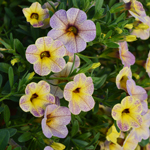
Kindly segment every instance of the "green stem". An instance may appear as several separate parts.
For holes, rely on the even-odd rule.
[[[9,128],[13,128],[22,126],[27,125],[29,125],[27,123],[25,124],[21,124],[13,126],[7,127]]]
[[[13,94],[11,93],[8,94],[2,98],[1,97],[0,101],[2,101],[6,99]]]
[[[93,59],[100,58],[103,56],[90,57],[92,56],[87,56],[80,54],[76,54],[79,56],[81,56]]]
[[[53,77],[55,78],[51,77],[45,78],[48,80],[58,79],[59,80],[69,80],[70,81],[71,80],[69,76],[69,79],[67,76],[66,78],[62,77],[57,77],[59,78],[55,77],[57,78]],[[33,77],[36,79],[41,79],[41,77]]]

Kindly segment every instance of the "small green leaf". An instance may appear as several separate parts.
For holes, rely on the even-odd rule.
[[[122,7],[119,7],[125,3],[121,2],[119,3],[117,3],[112,6],[110,10],[111,13],[115,13],[121,11],[122,9]]]
[[[1,74],[0,75],[0,89],[1,87],[3,78]]]
[[[11,67],[9,67],[8,73],[10,86],[12,88],[14,81],[14,75],[13,68]]]
[[[62,9],[64,9],[65,11],[66,7],[66,3],[65,2],[61,2],[59,6],[59,10]]]
[[[10,49],[12,49],[10,45],[5,42],[1,40],[0,39],[0,44],[1,42],[3,46],[4,45],[6,49],[7,47],[8,51]]]
[[[2,63],[1,61],[0,66],[0,71],[5,72],[3,73],[8,73],[8,72],[10,65],[6,63]]]
[[[6,130],[1,130],[0,133],[0,150],[5,150],[6,147],[8,143],[10,136],[8,131]]]
[[[10,118],[10,111],[8,106],[6,104],[4,107],[4,120],[6,124],[7,127],[8,125],[9,120]]]
[[[18,39],[14,39],[14,44],[17,51],[19,52],[22,57],[25,57],[25,50],[23,45]]]
[[[112,48],[118,48],[120,46],[118,44],[113,42],[108,42],[110,43],[106,43],[107,47]]]
[[[12,150],[12,146],[10,144],[7,149],[8,150]]]
[[[4,108],[2,107],[0,107],[0,113],[4,111]]]
[[[86,132],[88,133],[80,134],[82,135],[78,136],[78,139],[86,140],[88,138],[92,135],[90,132]]]
[[[9,131],[10,137],[14,136],[16,134],[17,130],[18,129],[12,128],[8,128],[10,129],[6,129]]]
[[[24,142],[29,140],[33,137],[32,136],[30,132],[27,132],[23,134],[18,138],[19,143],[20,142]]]
[[[112,34],[112,30],[110,30],[106,35],[104,38],[105,40],[109,38],[110,38],[110,37]]]
[[[72,127],[71,134],[72,137],[76,135],[79,129],[79,124],[77,120],[75,120]]]
[[[145,140],[142,140],[139,144],[140,146],[145,147],[149,142],[149,138]]]
[[[116,129],[119,134],[120,130],[117,125],[116,121],[114,121],[114,124]]]
[[[98,21],[96,24],[96,37],[100,37],[101,33],[101,29],[100,24]]]
[[[87,63],[89,64],[93,63],[90,59],[83,55],[79,54],[76,54]]]
[[[22,150],[22,148],[20,147],[18,147],[14,149],[12,150]]]
[[[92,77],[94,83],[94,87],[97,89],[101,87],[105,82],[107,78],[107,74],[104,74],[103,76],[99,78],[97,77]]]
[[[117,23],[121,21],[122,20],[124,20],[125,14],[126,13],[122,13],[119,17],[118,16],[115,22]]]
[[[79,73],[86,73],[92,66],[92,64],[91,64],[86,67],[81,68],[78,72]]]
[[[96,0],[95,9],[96,12],[98,12],[101,8],[103,4],[103,1],[105,0]]]
[[[78,8],[77,0],[72,0],[74,7]]]

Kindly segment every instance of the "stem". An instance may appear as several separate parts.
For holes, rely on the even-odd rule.
[[[69,80],[70,82],[71,79],[67,77],[66,78],[62,77],[57,77],[59,78],[55,77],[57,78],[51,77],[45,78],[48,80],[58,79],[59,80]],[[36,79],[41,79],[41,77],[33,77]]]
[[[7,127],[9,128],[13,128],[21,126],[28,125],[27,122],[26,124],[22,124],[13,126]]]
[[[8,99],[6,98],[12,95],[12,93],[10,93],[8,94],[2,98],[1,97],[0,101],[6,100],[4,99]]]

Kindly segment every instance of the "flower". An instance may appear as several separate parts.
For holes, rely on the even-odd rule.
[[[28,84],[25,90],[25,94],[27,95],[23,95],[20,99],[19,104],[22,110],[26,112],[30,112],[29,111],[36,117],[40,117],[43,116],[44,112],[45,109],[47,105],[55,103],[55,99],[53,95],[49,93],[50,91],[50,87],[48,83],[44,81],[41,81],[37,83],[33,82],[30,82],[32,83]]]
[[[122,63],[124,66],[125,68],[126,66],[129,67],[135,63],[135,56],[129,51],[128,50],[127,42],[125,40],[124,42],[120,42],[119,45],[119,52],[120,58],[122,62]]]
[[[142,110],[142,106],[140,100],[136,99],[135,100],[132,96],[128,96],[124,98],[121,102],[121,104],[117,104],[113,107],[112,112],[112,116],[117,122],[117,124],[120,130],[123,131],[128,131],[131,127],[135,128],[139,127],[142,123],[142,118],[141,114]]]
[[[150,18],[148,15],[147,17],[146,15],[145,20],[146,21],[142,22],[138,20],[134,22],[134,27],[131,32],[131,35],[135,35],[135,36],[144,40],[148,39],[150,35],[149,31],[150,33]]]
[[[91,77],[86,77],[84,73],[79,73],[81,74],[77,74],[74,78],[74,80],[66,84],[65,88],[64,89],[64,97],[68,102],[69,100],[69,108],[72,113],[76,115],[80,113],[81,111],[81,110],[86,112],[90,110],[94,107],[95,103],[95,102],[91,95],[93,94],[94,88],[93,82]]]
[[[57,85],[61,83],[67,82],[67,80],[54,79],[52,80],[48,80],[51,84],[52,82],[51,89],[51,93],[55,96],[60,97],[58,98],[63,98],[63,90]],[[64,69],[60,72],[58,73],[56,73],[50,76],[50,78],[65,78],[69,76],[73,63],[69,62],[68,62]]]
[[[149,51],[148,57],[146,61],[145,67],[146,71],[147,72],[149,77],[150,77],[150,53]]]
[[[66,125],[69,124],[69,123],[71,119],[71,114],[68,108],[67,107],[63,107],[53,104],[54,105],[49,105],[47,106],[45,111],[44,118],[42,120],[42,128],[43,134],[48,138],[52,138],[50,137],[54,136],[61,138],[65,138],[66,137],[68,133],[68,129],[67,129]]]
[[[37,2],[35,2],[28,8],[24,8],[23,11],[24,14],[28,23],[29,21],[32,26],[37,28],[38,27],[42,27],[44,25],[43,21],[47,18],[49,18],[49,13],[48,9],[42,9],[41,5]]]
[[[137,18],[141,21],[143,21],[141,22],[145,21],[146,14],[142,4],[138,1],[134,0],[123,0],[125,3],[125,9],[129,11],[129,12],[133,17]]]
[[[47,75],[52,71],[55,72],[59,72],[64,68],[66,64],[64,59],[63,58],[64,54],[65,55],[66,50],[62,42],[57,40],[54,41],[51,37],[41,37],[43,38],[38,38],[35,43],[35,45],[33,44],[28,46],[26,52],[26,59],[32,64],[34,64],[34,69],[36,73],[42,76]]]
[[[115,125],[113,124],[108,130],[106,134],[106,138],[107,140],[112,142],[116,144],[117,144],[117,138],[120,136],[121,132],[122,131],[119,132],[117,131]]]
[[[116,84],[118,89],[124,89],[126,92],[126,84],[127,80],[132,78],[132,73],[130,69],[131,68],[125,67],[119,72],[119,73],[116,78]]]
[[[87,19],[87,16],[85,12],[76,8],[70,8],[67,12],[64,10],[60,10],[58,11],[51,17],[50,21],[50,25],[53,29],[48,32],[48,36],[52,37],[53,39],[57,39],[63,42],[63,43],[68,51],[72,53],[77,53],[83,51],[86,47],[86,42],[89,42],[93,40],[96,36],[96,27],[93,21],[89,20],[85,20]]]
[[[138,128],[133,128],[131,131],[131,132],[134,136],[137,141],[140,142],[143,138],[145,140],[149,138],[150,134],[149,128],[150,126],[150,110],[142,117],[143,121],[141,125],[142,126],[136,127]]]
[[[139,99],[141,101],[142,107],[143,108],[142,111],[143,109],[142,114],[143,116],[148,110],[148,106],[146,101],[145,101],[148,97],[148,96],[145,89],[140,86],[137,86],[134,81],[133,79],[129,79],[129,81],[128,79],[126,84],[127,88],[127,91],[129,95],[136,99]]]

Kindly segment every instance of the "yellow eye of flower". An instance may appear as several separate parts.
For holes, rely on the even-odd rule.
[[[41,59],[45,57],[48,57],[49,59],[50,55],[49,51],[45,51],[40,54]]]
[[[32,13],[30,17],[32,19],[34,19],[38,20],[39,16],[37,13]]]
[[[46,124],[50,123],[52,119],[50,114],[48,115],[47,116]]]
[[[80,93],[80,89],[82,88],[77,88],[72,92],[76,93]]]
[[[38,97],[39,96],[35,93],[31,96],[30,100],[32,103],[33,99],[34,99]]]
[[[72,32],[76,35],[78,30],[77,29],[76,27],[72,26],[70,26],[67,30],[68,32]]]

